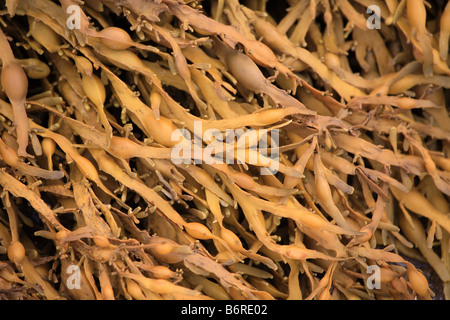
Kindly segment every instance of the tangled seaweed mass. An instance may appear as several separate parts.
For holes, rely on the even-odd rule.
[[[0,0],[0,47],[1,69],[0,104],[0,299],[141,300],[221,299],[242,300],[354,300],[450,299],[450,122],[448,110],[450,79],[449,56],[450,2],[414,0],[184,0]],[[432,281],[422,266],[428,266],[438,281]]]

